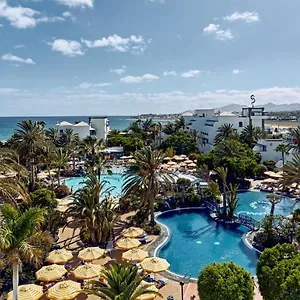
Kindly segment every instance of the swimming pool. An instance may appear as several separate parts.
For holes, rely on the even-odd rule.
[[[105,180],[106,181],[108,182],[107,187],[114,187],[114,188],[111,193],[111,196],[115,196],[116,197],[120,195],[122,191],[122,187],[124,180],[121,173],[114,173],[111,175],[101,175],[101,181]],[[72,177],[70,178],[66,178],[65,180],[65,184],[74,192],[84,186],[82,183],[85,179],[85,177]]]
[[[169,241],[156,251],[158,256],[165,258],[170,262],[170,271],[183,276],[187,276],[198,277],[199,271],[212,262],[225,262],[232,261],[241,266],[254,275],[256,272],[256,264],[258,257],[258,253],[253,249],[248,248],[245,244],[242,239],[243,234],[249,230],[241,225],[239,228],[226,227],[217,223],[197,209],[189,209],[187,210],[177,210],[164,213],[158,216],[157,220],[168,227],[170,234]],[[267,193],[252,191],[239,194],[239,206],[237,212],[246,213],[252,217],[259,221],[270,212],[271,205],[266,197]],[[297,208],[300,208],[300,204],[291,198],[283,197],[281,202],[275,206],[275,214],[287,215]]]

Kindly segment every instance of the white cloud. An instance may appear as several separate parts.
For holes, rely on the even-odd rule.
[[[225,20],[232,22],[237,21],[239,20],[244,21],[247,23],[259,22],[260,20],[258,13],[254,12],[250,12],[246,11],[247,12],[241,12],[243,13],[236,12],[229,16],[224,17],[224,21]]]
[[[234,69],[232,72],[232,74],[237,75],[241,73],[242,72],[238,69]]]
[[[149,0],[149,2],[156,2],[161,4],[165,3],[165,0]]]
[[[198,77],[201,73],[203,73],[202,71],[198,70],[190,70],[190,71],[182,73],[181,76],[181,77],[186,78]]]
[[[120,52],[126,52],[130,51],[135,54],[143,53],[146,48],[145,42],[143,37],[142,36],[138,36],[132,35],[131,36],[127,38],[123,38],[115,34],[115,35],[101,38],[103,39],[93,40],[95,41],[86,40],[82,39],[82,42],[89,48],[107,48],[110,50]]]
[[[94,2],[94,0],[55,0],[60,4],[65,5],[72,8],[77,8],[79,7],[84,8],[86,7],[93,8]]]
[[[79,42],[71,40],[59,39],[57,39],[52,42],[47,43],[52,46],[52,51],[62,52],[61,53],[66,56],[73,57],[83,55],[85,54],[82,48],[82,46]]]
[[[149,82],[160,79],[158,78],[160,77],[151,74],[145,74],[141,76],[127,76],[120,79],[121,82],[126,83],[130,83],[128,84],[135,83]]]
[[[163,74],[163,76],[177,76],[177,72],[175,71],[165,71]]]
[[[105,87],[110,86],[113,84],[111,83],[96,83],[96,84],[84,82],[80,84],[79,87],[79,88],[84,89],[86,89],[98,87]]]
[[[71,12],[67,11],[66,11],[62,14],[64,18],[70,18],[74,23],[76,21],[76,17],[74,17],[74,16]]]
[[[0,94],[4,94],[7,95],[12,94],[16,94],[20,91],[18,89],[12,88],[1,88],[0,86]]]
[[[28,64],[35,64],[35,62],[31,59],[30,58],[24,59],[14,55],[10,53],[6,53],[8,54],[5,54],[1,57],[3,61],[15,62],[19,63]]]
[[[227,30],[220,29],[220,25],[218,24],[209,24],[208,26],[203,29],[203,33],[209,35],[215,35],[216,39],[224,41],[233,39],[233,37],[232,33],[230,29],[225,29]]]
[[[110,72],[117,73],[115,74],[121,75],[126,72],[126,66],[124,66],[126,65],[122,66],[122,68],[115,69],[111,69]]]
[[[3,27],[3,26],[0,22],[0,28]]]
[[[37,11],[30,8],[25,7],[21,6],[9,6],[6,1],[0,0],[0,17],[7,19],[13,27],[21,29],[30,28],[34,28],[37,24],[42,23],[51,23],[55,22],[64,21],[64,18],[60,17],[51,17],[43,16]]]
[[[25,48],[27,47],[23,44],[18,44],[20,45],[15,45],[14,48],[16,49]]]

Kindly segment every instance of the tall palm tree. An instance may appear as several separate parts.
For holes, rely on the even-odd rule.
[[[95,175],[91,174],[83,183],[84,187],[76,191],[74,195],[73,199],[68,208],[66,212],[68,215],[73,217],[76,221],[77,226],[88,232],[91,242],[100,242],[102,238],[104,227],[108,225],[111,227],[110,223],[106,224],[108,220],[114,221],[110,218],[107,218],[103,223],[103,216],[108,214],[107,209],[109,208],[105,199],[108,199],[113,188],[113,187],[106,188],[106,182],[104,181],[100,183]],[[101,198],[105,200],[100,201]]]
[[[285,155],[288,155],[289,153],[289,148],[287,144],[280,144],[276,147],[275,151],[278,152],[282,153],[281,154],[283,165],[285,164]]]
[[[151,291],[147,285],[142,285],[143,277],[138,274],[138,269],[135,265],[122,263],[120,264],[114,263],[110,265],[109,269],[104,270],[102,274],[105,280],[105,284],[98,281],[90,281],[91,286],[92,287],[84,290],[87,294],[91,294],[96,295],[102,299],[109,300],[136,300],[140,296],[150,294],[154,294],[159,297],[163,297],[159,293]]]
[[[292,160],[286,163],[283,168],[284,174],[283,172],[283,177],[281,181],[281,182],[283,185],[283,186],[287,187],[293,184],[294,183],[300,184],[300,153],[294,153],[293,156]]]
[[[232,184],[230,183],[228,187],[227,199],[228,211],[228,218],[233,220],[234,214],[239,205],[238,203],[239,201],[238,195],[238,191],[239,185],[237,184]]]
[[[223,205],[222,209],[223,211],[222,213],[223,217],[226,217],[227,213],[227,196],[228,190],[227,181],[228,169],[223,167],[220,167],[216,168],[216,171],[219,176],[221,180],[223,193],[223,202],[222,200]]]
[[[299,126],[295,128],[290,128],[289,131],[289,135],[291,136],[292,140],[288,145],[289,150],[292,149],[296,152],[300,152],[300,128]]]
[[[136,152],[133,156],[135,162],[125,175],[125,180],[123,186],[123,192],[125,196],[140,195],[141,187],[144,192],[141,196],[146,203],[142,203],[150,207],[150,224],[155,226],[154,211],[154,206],[155,200],[157,196],[161,191],[165,190],[170,187],[171,181],[171,177],[165,174],[160,171],[160,166],[163,162],[165,155],[162,151],[158,150],[152,150],[151,147],[147,146]]]
[[[234,138],[237,136],[237,131],[233,126],[233,124],[230,124],[226,123],[222,125],[217,129],[217,133],[215,137],[214,143],[217,144],[218,144],[223,141],[227,139]]]
[[[30,208],[22,213],[19,210],[8,204],[4,204],[1,210],[2,220],[0,230],[0,253],[5,257],[4,261],[12,265],[13,275],[13,300],[18,300],[18,294],[17,294],[19,279],[19,268],[22,261],[26,262],[30,262],[38,265],[44,253],[43,249],[52,244],[52,240],[48,233],[42,232],[40,230],[41,225],[44,220],[45,211],[43,209],[36,207]]]
[[[58,128],[52,128],[54,127],[50,128],[46,130],[45,131],[46,138],[52,142],[53,142],[53,144],[57,145],[58,141],[60,137],[60,134]]]
[[[25,165],[30,169],[30,182],[29,186],[31,192],[32,191],[35,183],[35,171],[36,163],[35,156],[37,152],[43,144],[45,139],[44,131],[42,126],[36,122],[31,120],[25,120],[18,123],[18,129],[16,129],[12,138],[13,146],[16,150],[20,157],[21,162]]]
[[[258,139],[262,137],[262,132],[260,128],[252,125],[248,125],[246,126],[245,126],[240,135],[240,137],[241,141],[249,145],[250,149],[252,147],[254,143],[256,143]]]
[[[267,198],[271,204],[270,216],[273,217],[274,215],[275,209],[275,205],[281,202],[282,199],[280,195],[274,194],[269,194],[268,193]]]
[[[61,146],[59,149],[58,147],[55,153],[53,158],[52,165],[58,169],[57,177],[58,181],[58,185],[60,185],[60,178],[61,170],[67,168],[68,166],[68,155],[64,150]]]
[[[110,175],[112,174],[111,167],[108,163],[107,160],[103,159],[102,155],[100,154],[94,154],[89,160],[85,162],[85,164],[89,172],[92,173],[97,174],[99,182],[101,179],[101,175],[104,169],[106,169],[107,173]]]
[[[94,155],[98,153],[99,151],[103,146],[103,140],[101,139],[98,140],[96,137],[91,136],[87,136],[82,142],[80,146],[81,150],[82,150],[83,154],[92,155]]]
[[[186,128],[186,124],[185,120],[183,116],[179,116],[181,117],[176,118],[175,123],[174,121],[176,130],[184,129],[183,130]]]

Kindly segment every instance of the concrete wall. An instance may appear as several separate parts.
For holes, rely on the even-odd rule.
[[[74,134],[78,134],[79,138],[82,139],[83,139],[90,135],[90,126],[73,126],[73,132]]]
[[[92,129],[93,127],[96,131],[96,137],[99,139],[103,139],[105,142],[107,139],[108,134],[109,132],[109,122],[107,118],[91,118],[90,121]]]
[[[274,160],[275,162],[279,162],[277,161],[281,160],[282,156],[280,152],[276,152],[275,149],[276,149],[278,145],[285,143],[282,139],[260,139],[262,140],[258,140],[257,144],[253,149],[254,151],[259,152],[262,158],[262,162],[265,160]],[[287,154],[285,157],[287,158]]]

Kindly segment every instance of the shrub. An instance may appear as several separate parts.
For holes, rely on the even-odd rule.
[[[55,193],[49,189],[43,188],[35,191],[30,194],[31,199],[34,206],[38,206],[42,208],[53,209],[57,208],[58,203],[56,199],[55,198]]]
[[[148,234],[155,235],[160,235],[161,231],[161,229],[159,225],[152,226],[148,225],[146,225],[143,227],[144,231]]]
[[[60,199],[65,197],[71,194],[71,192],[67,186],[65,185],[60,185],[55,188],[55,192],[56,198]]]
[[[268,169],[273,170],[273,169],[275,166],[276,162],[273,160],[265,160],[264,162],[263,160],[263,165],[265,165]]]
[[[227,263],[213,263],[204,268],[200,273],[198,280],[198,289],[199,295],[201,300],[214,300],[218,299],[235,300],[253,300],[254,292],[253,293],[254,284],[250,274],[241,267],[231,262]]]
[[[188,205],[200,206],[200,205],[202,201],[201,196],[195,193],[196,192],[190,192],[192,193],[188,193],[186,198],[185,201],[185,205],[190,206]]]

